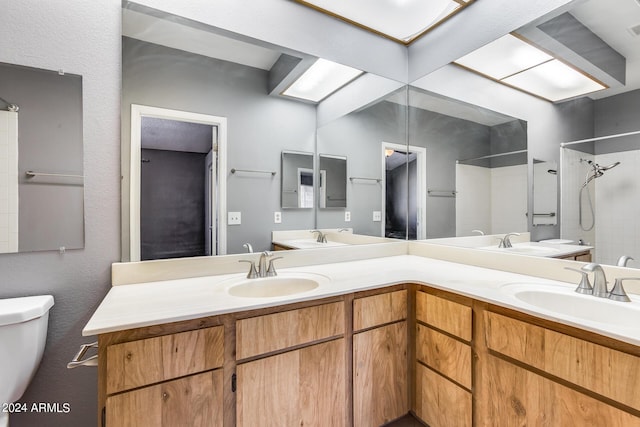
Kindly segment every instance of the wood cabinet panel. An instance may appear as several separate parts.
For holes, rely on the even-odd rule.
[[[222,326],[208,328],[111,345],[107,349],[107,360],[108,372],[106,381],[108,394],[114,393],[216,368],[222,366],[224,350],[224,334]]]
[[[487,312],[487,346],[491,349],[544,371],[557,377],[634,408],[640,410],[640,358],[603,346],[494,313]]]
[[[401,290],[392,292],[354,299],[353,305],[354,331],[365,329],[384,324],[406,319],[407,315],[407,290]]]
[[[319,340],[338,336],[344,334],[345,319],[343,301],[300,309],[287,311],[244,319],[236,321],[236,359],[243,359]]]
[[[417,360],[425,364],[468,389],[471,389],[472,382],[471,348],[470,346],[429,328],[418,324],[416,334],[416,356]]]
[[[417,363],[416,372],[416,415],[431,427],[470,427],[472,423],[472,397],[471,393],[456,385],[450,381],[427,368]]]
[[[107,397],[106,406],[106,425],[110,427],[145,427],[149,426],[160,427],[221,427],[223,423],[222,395],[223,391],[223,378],[222,369],[179,379]]]
[[[402,416],[409,411],[407,376],[407,330],[406,322],[399,322],[353,335],[353,386],[354,426],[379,426]]]
[[[472,311],[470,307],[442,298],[423,292],[418,291],[416,294],[416,319],[439,329],[461,338],[466,341],[471,342],[472,326]]]
[[[544,329],[513,319],[491,312],[485,312],[486,331],[486,344],[489,349],[496,351],[540,369],[544,368],[544,353],[545,349],[544,338]]]
[[[238,427],[271,426],[275,427],[302,426],[308,427],[341,426],[346,425],[346,416],[345,343],[343,338],[319,344],[246,363],[237,366],[237,392],[236,417]]]
[[[480,391],[481,398],[477,400],[476,411],[478,411],[477,425],[490,427],[535,426],[605,426],[628,427],[640,426],[640,418],[634,416],[574,390],[493,356],[487,356],[482,368],[486,370],[486,376],[491,379],[485,383],[486,388]]]

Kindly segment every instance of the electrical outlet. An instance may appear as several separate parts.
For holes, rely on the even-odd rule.
[[[373,221],[376,222],[380,222],[381,220],[381,211],[373,211]]]
[[[350,222],[351,220],[351,212],[349,211],[345,211],[345,216],[344,221],[346,222]]]
[[[241,212],[228,212],[228,225],[240,225],[241,223]]]
[[[280,224],[282,221],[282,216],[281,212],[274,212],[274,223],[276,224]]]

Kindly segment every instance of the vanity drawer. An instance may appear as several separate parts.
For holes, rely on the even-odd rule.
[[[353,326],[355,332],[364,329],[406,319],[407,315],[407,290],[401,290],[360,298],[354,299],[353,304]]]
[[[416,318],[417,320],[460,338],[468,342],[471,342],[472,326],[472,312],[471,307],[443,298],[424,292],[418,291],[416,294]]]
[[[344,334],[344,302],[338,302],[249,318],[236,321],[236,358],[239,360],[320,340],[335,337]]]
[[[185,332],[111,345],[107,348],[106,360],[108,369],[107,384],[107,394],[114,393],[187,375],[221,367],[223,363],[224,347],[224,326],[218,326],[209,328]]]
[[[423,363],[438,372],[470,390],[472,385],[471,347],[464,343],[427,327],[418,324],[416,332],[416,357],[418,361]]]
[[[556,377],[633,408],[640,411],[640,357],[578,338],[564,334],[491,312],[486,312],[486,342],[488,348],[541,370]]]
[[[449,426],[472,427],[472,394],[431,370],[418,363],[416,369],[416,403],[415,412],[418,417],[428,425],[434,427]]]

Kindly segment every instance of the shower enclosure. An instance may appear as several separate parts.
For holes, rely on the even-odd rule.
[[[595,262],[606,264],[615,265],[621,256],[628,256],[640,261],[640,132],[627,133],[571,142],[561,144],[561,237],[595,247],[593,253]],[[637,261],[630,261],[629,267],[637,267]]]

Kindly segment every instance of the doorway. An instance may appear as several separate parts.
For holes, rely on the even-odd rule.
[[[226,250],[226,222],[219,219],[226,217],[226,175],[218,172],[226,170],[226,118],[138,105],[132,105],[131,144],[130,249],[131,261],[225,254]]]
[[[384,180],[383,184],[382,217],[382,235],[386,237],[413,240],[426,238],[426,148],[386,142],[382,142],[382,175]]]

